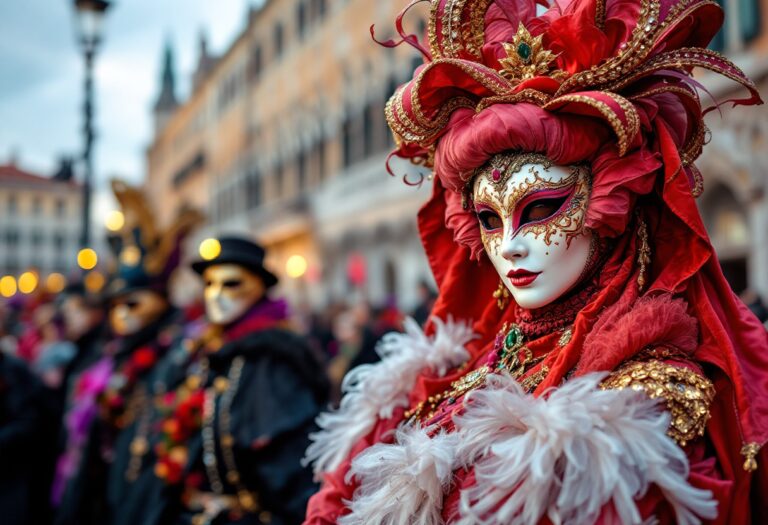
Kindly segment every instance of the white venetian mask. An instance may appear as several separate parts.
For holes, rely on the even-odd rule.
[[[264,295],[265,287],[263,281],[255,274],[243,267],[235,264],[221,264],[208,267],[203,273],[205,284],[204,296],[207,316],[210,322],[219,325],[225,325],[237,320]]]
[[[591,182],[588,170],[581,166],[555,166],[542,155],[532,154],[504,153],[494,157],[488,165],[478,171],[473,188],[473,201],[480,225],[483,244],[491,262],[516,301],[522,308],[533,309],[548,305],[573,288],[583,277],[593,251],[593,234],[583,227],[591,188]]]
[[[159,293],[149,290],[137,290],[123,295],[113,300],[110,310],[110,323],[115,334],[119,336],[125,336],[135,334],[159,318],[169,307],[167,300]]]

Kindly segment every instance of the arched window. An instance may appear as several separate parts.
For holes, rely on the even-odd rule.
[[[306,32],[307,20],[307,10],[304,2],[300,2],[297,6],[296,15],[296,19],[297,35],[300,40],[304,38]]]

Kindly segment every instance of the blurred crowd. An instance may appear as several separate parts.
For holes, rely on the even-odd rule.
[[[361,299],[351,304],[337,303],[313,314],[288,313],[270,290],[269,273],[236,255],[213,268],[241,271],[240,277],[209,275],[202,269],[206,296],[183,310],[170,305],[166,291],[154,286],[126,286],[119,278],[118,289],[94,292],[77,279],[56,295],[42,291],[0,302],[0,512],[6,525],[155,523],[159,524],[300,523],[307,498],[317,489],[308,469],[299,464],[317,413],[340,400],[342,379],[349,368],[378,360],[376,344],[386,332],[402,330],[405,314],[424,324],[436,296],[426,282],[420,286],[421,303],[413,312],[400,312],[395,299],[376,307]],[[213,419],[231,419],[231,440],[248,439],[247,452],[232,448],[241,472],[227,462],[226,432],[217,426],[212,453],[204,448],[207,393],[213,394]],[[264,478],[284,486],[271,488],[258,479],[246,480],[250,454],[263,448],[279,463]],[[235,292],[256,274],[256,289],[250,290],[240,311]],[[232,300],[215,302],[208,295],[218,280]],[[202,436],[198,460],[191,459],[195,452],[195,435]],[[279,357],[259,365],[256,354]],[[216,361],[232,354],[217,372]],[[245,359],[245,368],[237,369],[238,355]],[[210,456],[220,461],[211,472]],[[272,331],[271,339],[253,339]],[[231,402],[231,414],[219,413]],[[282,384],[297,383],[282,393]],[[285,422],[286,413],[300,419]],[[280,474],[292,478],[279,482]],[[239,391],[230,387],[239,380]]]

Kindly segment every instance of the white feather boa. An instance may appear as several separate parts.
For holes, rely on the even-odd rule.
[[[488,376],[487,387],[470,393],[466,413],[455,418],[460,444],[458,455],[462,464],[474,466],[477,484],[461,493],[462,524],[505,525],[534,525],[545,515],[555,524],[589,524],[595,521],[606,504],[612,503],[622,524],[640,524],[642,520],[634,500],[643,496],[651,484],[655,484],[675,511],[678,525],[700,524],[698,517],[715,518],[717,511],[711,492],[694,488],[687,482],[689,467],[685,452],[666,434],[670,415],[643,393],[631,390],[599,390],[599,384],[605,374],[592,374],[567,382],[544,398],[527,395],[512,377],[498,375]]]
[[[396,434],[396,445],[378,444],[368,448],[355,457],[346,478],[348,483],[354,476],[360,484],[349,506],[351,513],[339,519],[339,525],[399,525],[404,524],[437,525],[443,523],[441,518],[443,495],[451,481],[454,468],[459,436],[455,433],[441,433],[431,438],[425,430],[411,426],[398,430]]]
[[[570,380],[544,398],[525,394],[515,380],[508,376],[490,375],[486,387],[471,393],[465,413],[455,418],[457,432],[429,438],[425,430],[401,427],[393,444],[377,444],[362,452],[353,461],[347,479],[353,477],[360,483],[349,505],[351,513],[339,521],[344,525],[440,525],[443,493],[451,483],[452,472],[461,467],[474,467],[476,484],[461,493],[460,525],[536,525],[545,515],[555,524],[587,525],[594,522],[607,504],[612,503],[620,523],[636,525],[643,523],[634,500],[643,496],[651,484],[657,485],[674,510],[679,524],[692,525],[715,517],[718,511],[710,492],[694,488],[687,481],[689,466],[683,450],[666,434],[670,416],[642,393],[629,390],[599,390],[602,373]]]
[[[410,318],[405,321],[405,333],[387,333],[377,347],[377,352],[382,358],[381,362],[358,366],[346,375],[342,384],[343,397],[338,410],[321,414],[316,421],[322,430],[309,436],[313,442],[307,449],[303,464],[313,463],[315,475],[319,477],[323,473],[335,470],[349,455],[354,444],[369,433],[379,418],[384,419],[391,418],[396,407],[407,407],[409,394],[419,374],[428,370],[441,376],[470,357],[464,346],[474,337],[469,325],[448,319],[445,323],[434,317],[435,333],[433,337],[427,337],[416,322]]]

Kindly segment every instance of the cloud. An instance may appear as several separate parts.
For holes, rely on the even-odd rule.
[[[159,88],[160,62],[163,45],[168,38],[175,44],[177,83],[184,91],[197,58],[197,41],[201,27],[207,30],[211,50],[221,53],[245,23],[248,0],[231,0],[215,2],[208,0],[133,0],[114,4],[105,21],[105,40],[97,59],[95,124],[98,132],[95,161],[99,191],[105,191],[107,177],[117,174],[138,182],[145,174],[144,150],[151,140],[152,122],[151,108]],[[0,78],[0,163],[11,148],[19,149],[23,166],[45,173],[53,172],[60,154],[77,154],[82,146],[82,60],[75,40],[72,10],[69,1],[26,0],[14,2],[0,2],[0,60],[4,71]]]

